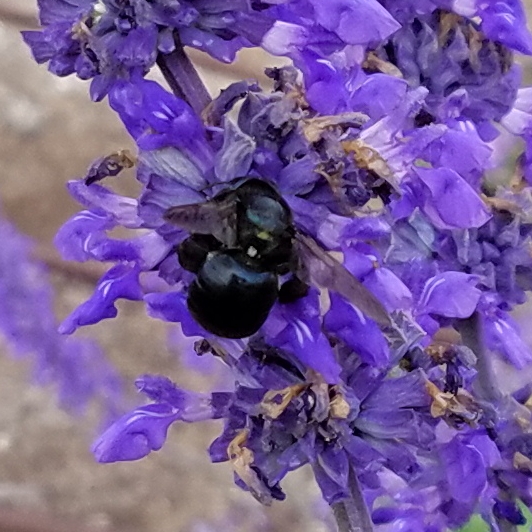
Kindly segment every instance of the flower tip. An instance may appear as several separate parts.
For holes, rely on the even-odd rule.
[[[70,335],[74,333],[76,329],[76,328],[68,318],[67,318],[60,324],[57,330],[59,334],[64,335]]]
[[[150,447],[148,438],[145,434],[139,433],[128,439],[128,445],[122,445],[121,442],[113,438],[109,433],[114,428],[112,427],[101,436],[94,443],[91,448],[92,453],[98,463],[111,463],[123,461],[134,461],[146,457],[153,449]]]
[[[162,411],[159,405],[147,405],[127,414],[106,429],[102,435],[92,444],[91,451],[98,463],[109,463],[121,461],[136,461],[161,448],[166,438],[167,430],[173,419]]]

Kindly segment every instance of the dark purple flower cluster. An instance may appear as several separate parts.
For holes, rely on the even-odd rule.
[[[344,531],[355,507],[362,529],[438,531],[458,528],[478,513],[498,532],[524,522],[519,504],[531,505],[530,394],[502,395],[492,370],[494,352],[519,369],[531,362],[532,355],[510,314],[532,287],[531,118],[530,89],[519,89],[520,70],[513,62],[513,51],[532,53],[532,43],[519,2],[304,0],[285,2],[109,2],[54,6],[51,0],[41,1],[45,31],[25,36],[43,60],[68,60],[67,74],[92,57],[98,95],[105,93],[138,147],[138,153],[117,152],[95,162],[84,178],[68,183],[71,194],[86,208],[61,227],[55,242],[65,258],[113,263],[91,297],[60,324],[63,334],[117,315],[117,299],[143,300],[150,316],[177,323],[197,354],[222,359],[234,377],[234,390],[199,394],[181,388],[162,376],[141,376],[136,387],[152,401],[121,418],[94,443],[98,461],[136,460],[163,446],[171,423],[223,418],[224,430],[209,448],[212,461],[230,461],[237,483],[265,505],[284,497],[280,482],[291,471],[309,463],[326,501],[332,505]],[[231,49],[258,44],[273,53],[290,56],[295,66],[266,70],[275,88],[267,93],[250,80],[232,84],[208,105],[188,89],[196,83],[185,61],[159,62],[177,96],[142,76],[157,59],[187,43],[208,50],[198,35],[221,38]],[[237,310],[222,288],[261,285],[266,277],[271,304],[251,336],[219,338],[201,317],[197,297],[227,299],[219,315]],[[488,177],[500,159],[494,142],[503,132],[525,139],[525,149],[507,181],[496,187]],[[123,197],[112,190],[123,168],[133,167],[142,190],[138,198]],[[60,48],[39,48],[63,23],[68,39],[49,38]],[[125,228],[132,238],[114,238],[115,228]],[[82,33],[72,38],[73,20]],[[262,190],[258,201],[251,191]]]
[[[258,45],[273,21],[268,12],[271,2],[232,0],[77,0],[66,2],[59,0],[39,0],[41,31],[27,31],[23,34],[37,62],[49,64],[49,70],[60,77],[74,73],[82,79],[93,79],[91,86],[91,96],[96,100],[103,98],[118,79],[127,79],[136,74],[144,75],[155,63],[159,54],[166,55],[176,51],[176,42],[202,50],[220,61],[231,62],[240,48]]]

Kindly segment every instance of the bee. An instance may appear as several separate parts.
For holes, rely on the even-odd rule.
[[[365,314],[384,327],[390,325],[390,317],[380,302],[339,262],[331,256],[311,237],[295,225],[290,207],[274,187],[264,180],[248,177],[222,191],[206,202],[172,207],[165,212],[164,217],[166,221],[191,233],[177,248],[178,259],[182,267],[196,275],[188,290],[187,303],[191,315],[206,330],[220,337],[243,338],[255,334],[266,320],[275,302],[288,303],[305,296],[311,283],[316,284],[341,294]]]

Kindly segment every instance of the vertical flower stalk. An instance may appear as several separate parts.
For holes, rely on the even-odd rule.
[[[124,409],[121,378],[105,358],[100,346],[91,340],[66,338],[58,334],[53,305],[52,290],[47,270],[35,257],[32,243],[5,220],[0,220],[0,233],[3,244],[0,254],[0,329],[15,355],[31,358],[33,362],[34,380],[40,384],[51,384],[56,388],[60,405],[76,414],[83,412],[91,400],[95,399],[101,403],[106,424],[117,418]]]
[[[43,30],[24,34],[38,62],[47,62],[53,73],[90,79],[93,100],[107,97],[138,147],[135,155],[111,154],[95,162],[84,178],[68,182],[69,192],[84,208],[61,228],[55,241],[64,258],[112,263],[89,299],[69,315],[59,328],[65,334],[117,315],[116,301],[122,298],[144,302],[150,316],[178,324],[189,355],[211,356],[226,365],[234,383],[228,390],[194,393],[160,375],[141,375],[135,385],[150,401],[122,417],[97,439],[92,449],[98,462],[136,460],[162,448],[172,423],[222,419],[224,428],[208,449],[212,462],[230,462],[238,486],[266,506],[286,498],[281,484],[287,473],[309,463],[325,501],[333,508],[340,532],[457,531],[474,515],[480,515],[493,531],[510,530],[525,522],[519,501],[531,508],[532,418],[529,388],[508,396],[500,392],[492,364],[496,356],[520,370],[532,362],[532,351],[524,342],[509,312],[526,302],[532,286],[532,194],[529,161],[532,107],[529,89],[520,88],[521,69],[514,61],[514,53],[532,54],[532,40],[521,4],[435,1],[311,0],[248,2],[105,0],[68,3],[44,0],[40,4]],[[291,66],[266,70],[274,88],[271,92],[246,79],[228,86],[211,102],[183,47],[192,45],[227,63],[241,47],[259,47],[292,60]],[[524,150],[503,184],[494,186],[489,175],[503,160],[494,143],[503,133],[524,140]],[[118,195],[112,187],[125,167],[134,167],[142,192],[135,198]],[[161,69],[174,94],[144,77],[156,63]],[[114,239],[116,228],[127,228],[130,239]]]
[[[374,528],[366,504],[360,484],[356,476],[356,472],[351,469],[349,473],[349,496],[344,500],[332,505],[332,510],[338,525],[338,532],[373,532]]]

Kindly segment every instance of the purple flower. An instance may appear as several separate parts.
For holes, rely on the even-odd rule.
[[[415,201],[436,227],[446,229],[480,227],[486,223],[490,217],[489,211],[473,188],[453,170],[442,168],[437,169],[417,168],[412,183],[412,192],[420,195]]]
[[[176,48],[175,36],[181,44],[201,49],[220,61],[231,62],[240,48],[259,44],[266,30],[274,23],[265,4],[257,5],[244,3],[239,0],[225,0],[214,3],[208,0],[192,0],[184,2],[158,0],[154,2],[143,0],[80,0],[66,3],[60,0],[39,0],[40,23],[44,28],[40,31],[24,31],[23,36],[38,63],[48,63],[51,72],[62,77],[74,73],[82,79],[93,79],[91,86],[91,95],[94,100],[101,100],[118,80],[129,79],[133,76],[146,74],[155,63],[159,54],[171,54]]]
[[[435,119],[445,122],[459,117],[471,120],[477,124],[492,120],[498,121],[509,111],[516,96],[519,80],[517,67],[512,67],[511,54],[507,48],[495,42],[500,40],[494,30],[494,18],[489,15],[492,9],[488,7],[485,11],[485,23],[479,28],[471,21],[444,11],[437,11],[408,21],[378,52],[382,58],[397,66],[408,83],[414,87],[421,85],[429,88],[429,94],[425,102],[424,110]],[[490,29],[491,41],[481,33],[486,26]],[[528,43],[526,47],[529,53],[531,36],[526,32]]]
[[[265,505],[285,497],[281,484],[287,473],[309,463],[326,502],[341,507],[357,495],[381,530],[443,532],[463,525],[479,513],[495,532],[524,521],[517,501],[530,505],[530,412],[515,399],[502,396],[492,381],[491,360],[496,353],[520,369],[532,360],[510,314],[532,288],[530,243],[531,192],[520,178],[530,179],[531,134],[529,92],[518,90],[520,74],[511,51],[532,52],[521,6],[517,2],[308,0],[253,2],[196,0],[188,2],[109,1],[56,9],[43,0],[43,31],[26,35],[40,61],[63,58],[64,72],[92,78],[95,97],[106,95],[139,149],[134,155],[119,151],[93,163],[84,179],[68,183],[69,191],[85,208],[62,227],[55,241],[65,258],[112,263],[91,297],[61,324],[62,333],[115,316],[117,299],[143,300],[152,317],[179,324],[186,356],[213,356],[224,362],[233,378],[224,380],[224,392],[195,393],[176,386],[165,377],[141,376],[136,386],[152,401],[117,420],[95,443],[93,452],[100,462],[136,460],[162,448],[172,423],[223,419],[223,430],[208,449],[213,462],[230,461],[237,484]],[[169,84],[181,99],[142,77],[157,60],[164,70],[183,44],[191,44],[228,61],[241,46],[259,45],[276,54],[290,56],[295,66],[267,70],[274,91],[265,92],[254,82],[238,81],[206,107],[185,91],[189,78]],[[255,329],[244,327],[247,318],[230,298],[215,297],[222,284],[238,278],[239,287],[267,279],[269,300],[252,299],[262,318]],[[495,140],[502,129],[527,141],[510,186],[494,189],[489,172],[503,165]],[[122,197],[111,189],[123,169],[134,167],[141,191],[137,198]],[[210,319],[230,316],[250,337],[220,338]],[[210,298],[211,306],[202,308],[196,297]],[[126,230],[126,237],[116,238],[116,229]],[[219,283],[211,289],[209,274]]]
[[[483,201],[466,185],[473,203],[479,206],[479,216],[485,216],[489,205],[492,214],[488,221],[475,228],[475,223],[464,224],[468,229],[444,228],[430,215],[430,210],[421,218],[419,211],[409,209],[410,214],[407,222],[403,221],[392,228],[391,247],[386,265],[403,280],[419,301],[415,313],[418,321],[431,335],[439,326],[450,322],[441,317],[466,319],[476,309],[481,313],[486,345],[517,367],[522,368],[532,360],[529,349],[520,338],[516,325],[507,312],[526,300],[526,292],[531,285],[530,268],[531,261],[529,228],[530,190],[525,187],[518,193],[500,189],[492,197],[485,196]],[[443,283],[442,297],[435,300],[435,305],[427,304],[422,294],[432,282],[443,278],[455,280],[448,285]],[[467,195],[463,193],[458,201],[447,203],[450,209],[459,204],[461,213],[454,220],[472,218],[468,214]],[[393,207],[398,213],[400,203],[402,210],[408,201],[404,197]],[[440,209],[445,205],[445,194],[438,194]],[[411,200],[419,201],[419,196],[412,195]]]
[[[190,422],[205,419],[215,419],[223,414],[218,410],[223,408],[224,394],[215,394],[211,396],[196,394],[179,389],[164,377],[150,376],[137,378],[136,385],[138,389],[157,403],[140,407],[122,417],[106,430],[94,444],[92,449],[97,461],[104,463],[128,460],[137,460],[162,447],[166,439],[168,429],[171,424],[178,420]]]
[[[122,409],[121,379],[105,358],[99,346],[90,340],[65,338],[58,334],[53,305],[53,297],[47,271],[43,264],[32,257],[33,251],[32,243],[7,222],[0,220],[0,232],[3,244],[0,254],[0,328],[16,356],[32,357],[34,377],[39,384],[55,384],[61,406],[76,412],[82,412],[92,399],[100,399],[106,411],[107,421],[113,419]]]
[[[526,24],[526,16],[522,3],[516,0],[506,0],[502,2],[484,2],[477,0],[472,1],[454,0],[381,0],[381,2],[392,15],[403,24],[411,23],[413,19],[422,15],[428,15],[438,8],[444,9],[472,20],[480,20],[480,27],[483,33],[491,40],[502,44],[516,51],[527,54],[532,53],[532,38]]]
[[[368,45],[377,43],[388,37],[400,27],[396,20],[375,0],[363,2],[355,0],[333,0],[326,4],[317,0],[298,0],[280,6],[276,14],[277,21],[264,37],[262,45],[266,50],[275,55],[288,55],[297,61],[301,53],[307,50],[318,51],[321,56],[328,55],[333,51],[348,45]]]
[[[158,450],[164,441],[169,424],[177,420],[189,421],[224,418],[225,428],[221,436],[214,441],[210,448],[211,459],[216,462],[230,460],[239,479],[237,483],[254,494],[263,503],[283,496],[278,483],[289,471],[308,463],[312,464],[324,496],[330,503],[347,496],[347,474],[349,461],[353,459],[369,472],[396,466],[393,454],[387,455],[385,448],[402,440],[414,448],[425,449],[431,440],[429,427],[433,422],[428,407],[430,400],[425,388],[425,375],[418,371],[395,378],[384,378],[384,374],[364,365],[358,365],[349,350],[337,347],[352,363],[340,359],[343,368],[341,385],[328,387],[321,379],[306,381],[300,370],[301,362],[282,350],[259,343],[249,347],[238,360],[226,359],[236,374],[241,374],[246,383],[237,383],[233,393],[200,395],[178,389],[166,379],[155,377],[142,377],[139,387],[156,403],[139,408],[123,418],[101,436],[93,449],[99,461],[139,459],[151,450]],[[280,388],[270,389],[274,382]]]
[[[145,299],[151,315],[170,321],[181,322],[184,334],[210,336],[189,315],[186,305],[186,290],[195,276],[180,267],[175,250],[188,234],[182,229],[167,224],[163,217],[168,208],[183,204],[204,202],[214,195],[213,185],[218,181],[229,182],[242,175],[256,176],[273,182],[290,206],[298,229],[323,242],[334,242],[333,232],[339,231],[359,239],[385,231],[383,222],[360,224],[340,214],[352,203],[365,203],[357,195],[369,173],[357,170],[352,159],[341,147],[340,139],[324,137],[330,147],[318,141],[328,124],[318,121],[301,127],[296,120],[304,114],[298,102],[279,91],[270,96],[250,92],[245,98],[236,124],[227,121],[210,135],[189,107],[153,82],[140,79],[132,83],[122,82],[110,93],[110,102],[138,144],[137,177],[144,187],[139,200],[122,197],[94,181],[94,164],[89,171],[88,180],[69,183],[69,190],[88,210],[72,218],[59,232],[56,242],[65,257],[117,262],[116,266],[101,280],[93,297],[75,311],[61,326],[61,332],[70,333],[80,326],[90,324],[116,315],[116,298]],[[322,327],[337,329],[331,320],[322,321],[317,291],[312,291],[292,304],[276,304],[261,332],[272,346],[289,350],[303,363],[322,374],[330,384],[338,381],[340,369]],[[357,174],[353,186],[346,185],[339,202],[323,177],[313,170],[334,150],[340,149],[339,156]],[[368,352],[367,361],[377,365],[387,363],[388,352],[385,339],[374,322],[363,317],[359,309],[339,304],[335,313],[360,314],[359,333],[368,337],[379,333],[378,352]],[[398,297],[392,295],[401,283],[391,275],[378,272],[374,281],[367,279],[368,289],[384,300]],[[355,112],[342,118],[338,126],[349,135],[356,136],[364,118]],[[306,264],[312,279],[331,284],[335,282],[323,269],[322,260],[314,259]],[[116,240],[108,236],[109,231],[121,225],[129,229],[142,230],[142,234],[129,240]],[[162,280],[157,286],[152,281],[156,274]],[[309,139],[311,128],[318,137]]]

